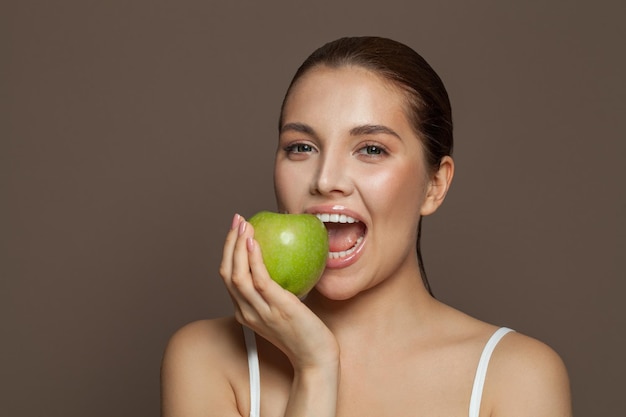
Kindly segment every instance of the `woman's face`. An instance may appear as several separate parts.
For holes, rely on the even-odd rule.
[[[293,87],[285,103],[275,164],[275,185],[279,210],[291,213],[310,213],[322,215],[329,231],[330,254],[324,274],[316,289],[330,299],[345,299],[407,269],[417,270],[416,245],[418,222],[421,214],[428,214],[428,193],[430,186],[421,143],[406,117],[404,96],[399,89],[372,72],[361,67],[348,66],[339,68],[317,67],[303,75]]]

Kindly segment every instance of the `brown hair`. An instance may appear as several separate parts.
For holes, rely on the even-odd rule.
[[[443,157],[452,154],[453,144],[453,128],[450,102],[443,82],[429,64],[419,54],[409,47],[399,42],[390,39],[378,37],[346,37],[327,43],[312,53],[297,70],[290,84],[282,104],[279,126],[282,125],[282,116],[285,103],[294,84],[310,69],[323,65],[333,68],[352,65],[367,69],[390,81],[404,92],[408,103],[407,115],[417,135],[421,139],[429,171],[434,172],[438,169]],[[423,265],[420,246],[421,234],[421,218],[418,226],[417,253],[421,274],[425,287],[432,294]]]

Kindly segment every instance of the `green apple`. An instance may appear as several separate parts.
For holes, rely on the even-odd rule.
[[[254,227],[254,238],[259,243],[264,263],[272,279],[285,289],[300,297],[306,295],[315,285],[323,273],[328,255],[328,235],[325,226],[314,214],[283,214],[266,211],[261,211],[249,219],[249,223]]]

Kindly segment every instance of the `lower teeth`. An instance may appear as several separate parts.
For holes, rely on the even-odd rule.
[[[354,246],[351,248],[345,251],[335,252],[329,252],[328,256],[330,260],[331,259],[336,259],[344,257],[349,255],[353,253],[363,240],[362,236],[357,239],[357,240]]]

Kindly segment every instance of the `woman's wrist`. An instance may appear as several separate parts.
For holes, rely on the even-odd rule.
[[[286,411],[285,416],[299,416],[312,415],[322,417],[328,417],[335,416],[340,375],[340,364],[338,356],[334,361],[330,360],[321,365],[312,366],[308,366],[294,370],[294,376],[291,393]]]

